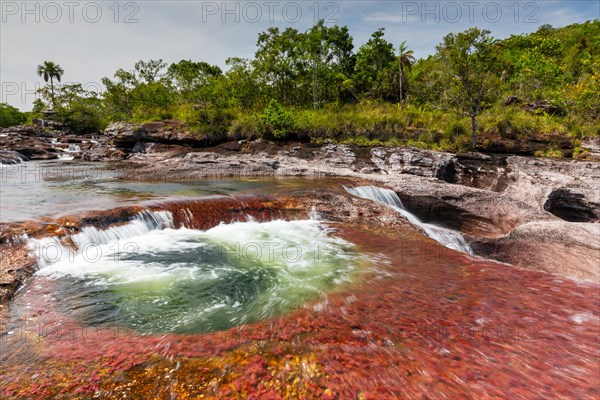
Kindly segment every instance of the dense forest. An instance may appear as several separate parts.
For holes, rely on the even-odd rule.
[[[567,138],[573,142],[574,156],[581,152],[579,138],[600,135],[600,19],[561,28],[543,25],[533,34],[516,35],[500,40],[494,38],[489,31],[474,28],[442,38],[433,55],[417,61],[407,43],[390,43],[383,28],[375,31],[367,42],[356,48],[348,27],[328,26],[321,21],[306,31],[271,28],[259,35],[254,59],[228,58],[226,71],[202,61],[183,60],[169,65],[160,60],[140,61],[130,68],[120,70],[102,80],[103,93],[88,92],[79,84],[58,84],[65,71],[58,65],[48,61],[38,67],[38,73],[48,84],[40,90],[41,98],[36,101],[32,112],[26,115],[7,105],[0,106],[0,125],[7,126],[49,116],[74,132],[87,133],[100,131],[112,121],[143,122],[176,119],[186,124],[188,130],[212,143],[235,139],[262,137],[269,140],[299,139],[320,142],[327,140],[357,144],[409,145],[442,150],[457,151],[475,147],[503,137],[528,137],[547,136]],[[561,157],[560,153],[549,149],[547,155]]]

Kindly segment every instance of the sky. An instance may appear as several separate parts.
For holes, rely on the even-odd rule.
[[[527,0],[385,1],[363,0],[327,1],[277,1],[273,0],[241,1],[173,1],[155,0],[133,1],[21,1],[0,0],[0,102],[6,102],[24,111],[29,110],[36,96],[35,90],[45,83],[36,74],[36,66],[46,60],[58,63],[64,70],[63,82],[80,82],[89,90],[102,90],[101,77],[111,77],[118,68],[130,70],[138,60],[161,59],[169,63],[186,59],[204,61],[224,67],[227,57],[252,57],[255,51],[258,34],[273,26],[284,28],[289,26],[304,31],[321,18],[328,24],[347,25],[354,39],[355,51],[380,27],[385,27],[387,40],[396,45],[405,40],[417,57],[425,57],[435,52],[435,47],[447,33],[462,31],[472,26],[489,29],[496,38],[536,31],[540,25],[549,24],[558,27],[600,18],[600,0]]]

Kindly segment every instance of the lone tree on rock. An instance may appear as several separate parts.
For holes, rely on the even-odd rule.
[[[478,123],[477,118],[487,106],[494,101],[498,91],[498,74],[495,70],[497,51],[502,46],[490,35],[490,31],[471,28],[464,32],[445,36],[443,41],[437,48],[440,61],[446,68],[446,75],[445,96],[453,107],[465,116],[469,117],[471,121],[471,147],[475,151],[477,140]]]
[[[61,81],[61,77],[64,73],[64,70],[57,64],[53,62],[49,61],[44,61],[43,65],[38,65],[37,69],[37,73],[40,77],[44,76],[43,77],[46,82],[50,81],[51,90],[52,104],[53,108],[55,107],[55,103],[54,86],[53,80],[55,77],[59,83]]]

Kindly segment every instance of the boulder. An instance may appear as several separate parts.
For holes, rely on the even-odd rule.
[[[95,162],[104,161],[117,161],[124,160],[127,156],[127,154],[121,150],[115,148],[111,146],[103,145],[93,145],[90,149],[82,151],[81,153],[77,155],[77,158],[86,161],[91,161]]]
[[[117,136],[126,134],[130,132],[134,132],[135,130],[139,128],[139,125],[137,124],[125,122],[113,122],[102,132],[106,135],[111,136]]]
[[[589,153],[589,154],[586,158],[590,160],[596,161],[600,161],[600,136],[592,137],[581,140],[581,147]]]
[[[164,121],[147,123],[140,126],[132,124],[111,125],[104,133],[113,137],[112,141],[117,148],[126,151],[131,151],[134,147],[140,143],[155,143],[173,145],[180,145],[190,147],[206,147],[207,141],[205,138],[199,137],[189,132],[184,124],[174,120],[170,121]]]
[[[480,255],[529,269],[559,274],[573,278],[590,280],[600,284],[600,224],[573,223],[559,220],[555,221],[537,221],[528,223],[518,227],[508,235],[500,238],[494,238],[478,239],[471,243],[475,252]]]
[[[4,165],[11,164],[18,164],[27,159],[21,154],[19,152],[6,150],[0,150],[0,164]]]
[[[594,222],[600,220],[600,204],[593,201],[584,193],[575,191],[578,189],[572,189],[562,187],[557,189],[552,190],[543,206],[544,210],[549,212],[566,221],[573,222]]]

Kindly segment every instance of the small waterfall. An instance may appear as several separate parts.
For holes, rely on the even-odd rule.
[[[26,157],[19,153],[14,151],[10,151],[0,150],[0,166],[11,165],[18,165],[23,164],[24,161],[28,161]]]
[[[18,165],[22,164],[22,160],[14,159],[16,160],[4,161],[0,161],[0,166],[17,165]]]
[[[58,157],[59,160],[68,161],[70,161],[74,159],[74,154],[77,153],[81,152],[81,149],[79,145],[75,144],[69,144],[68,150],[63,148],[62,151],[67,154],[59,154]]]
[[[310,220],[319,221],[320,221],[323,219],[322,217],[317,211],[315,206],[311,206],[311,211],[309,215]]]
[[[407,219],[412,224],[419,227],[425,232],[428,237],[435,240],[446,247],[472,255],[472,250],[460,233],[456,231],[431,224],[422,222],[420,219],[405,209],[399,197],[394,191],[373,186],[363,186],[354,188],[343,187],[347,192],[355,196],[375,201],[386,205],[397,211]]]
[[[81,151],[81,149],[79,145],[75,144],[69,144],[69,146],[67,150],[65,150],[66,152],[71,153],[77,153]]]
[[[38,267],[41,267],[59,262],[62,260],[72,259],[82,251],[90,252],[90,248],[92,248],[120,240],[127,239],[144,235],[154,230],[161,230],[175,227],[172,213],[168,211],[148,211],[146,210],[139,213],[128,223],[102,230],[92,226],[82,228],[79,233],[62,237],[55,237],[39,239],[33,239],[29,241],[29,247],[32,254],[38,261]]]

